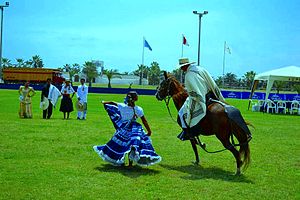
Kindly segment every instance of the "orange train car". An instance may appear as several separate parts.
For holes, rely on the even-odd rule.
[[[45,83],[48,78],[52,79],[53,84],[62,84],[65,79],[60,71],[56,69],[42,68],[3,68],[3,79],[4,83],[19,83],[29,81],[32,83],[36,83],[37,84],[41,83]]]

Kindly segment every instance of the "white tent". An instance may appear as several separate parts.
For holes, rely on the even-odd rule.
[[[300,67],[294,66],[286,66],[288,67],[284,67],[277,69],[275,69],[270,71],[264,72],[255,76],[250,95],[250,99],[251,99],[255,89],[256,89],[258,82],[261,80],[267,81],[267,85],[266,92],[265,100],[267,100],[270,92],[273,85],[274,81],[283,81],[300,82]]]

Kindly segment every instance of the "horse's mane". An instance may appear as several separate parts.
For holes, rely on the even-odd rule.
[[[181,102],[179,103],[183,104],[182,100],[185,100],[188,96],[188,94],[183,85],[183,84],[179,83],[181,82],[177,80],[176,77],[170,74],[168,74],[168,79],[173,83],[175,90],[173,90],[174,93],[172,97],[175,102]]]
[[[184,90],[184,87],[182,83],[180,83],[180,81],[176,79],[176,77],[172,75],[169,75],[169,77],[173,82],[175,84],[176,88],[178,88],[182,90]]]

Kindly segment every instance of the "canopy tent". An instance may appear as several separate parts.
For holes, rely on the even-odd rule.
[[[277,69],[276,69],[259,74],[254,77],[254,82],[253,82],[250,95],[249,100],[252,99],[253,94],[257,86],[259,81],[262,80],[267,81],[266,93],[265,100],[267,100],[270,92],[273,85],[274,81],[283,81],[300,82],[300,67],[294,66],[286,66],[288,67],[284,67]],[[249,110],[249,105],[248,108]]]

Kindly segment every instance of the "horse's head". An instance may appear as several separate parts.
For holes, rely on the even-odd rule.
[[[174,93],[174,90],[176,86],[176,83],[180,83],[174,78],[176,77],[170,76],[165,70],[164,73],[164,80],[162,81],[161,82],[157,88],[156,95],[155,93],[156,98],[160,101],[166,99],[167,97],[171,97]]]

